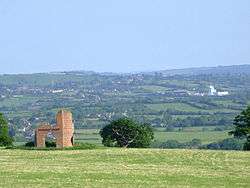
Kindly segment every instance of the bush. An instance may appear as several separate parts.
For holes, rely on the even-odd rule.
[[[202,149],[206,149],[221,150],[242,150],[244,145],[244,142],[241,140],[233,138],[227,138],[229,139],[225,139],[219,142],[214,142],[207,145],[202,146]]]
[[[199,139],[193,139],[192,141],[188,143],[189,147],[192,148],[197,148],[201,147],[202,143],[203,142]]]
[[[220,142],[219,141],[220,147],[221,149],[226,150],[242,150],[243,148],[243,142],[238,139],[230,138],[226,139],[225,139]]]
[[[72,146],[74,147],[64,148],[67,150],[83,150],[92,149],[96,149],[97,147],[97,145],[88,143],[76,143]]]
[[[211,143],[207,145],[205,145],[200,148],[205,149],[219,150],[220,148],[220,147],[219,143],[214,142],[212,143]]]
[[[182,148],[185,146],[176,140],[169,140],[167,141],[164,143],[163,142],[161,146],[160,144],[160,148],[170,148],[168,149]]]
[[[250,149],[250,142],[249,141],[245,143],[243,147],[243,150],[249,151]]]
[[[45,143],[46,147],[56,147],[56,142],[54,141],[46,141]]]
[[[25,145],[25,147],[35,147],[35,145],[33,141],[29,141],[31,142],[27,142]]]
[[[201,147],[201,143],[202,144],[200,139],[194,139],[190,142],[187,142],[181,143],[176,140],[169,140],[164,143],[163,142],[160,146],[160,148],[178,149],[177,148],[183,149],[184,148],[188,149],[192,149]]]
[[[52,141],[45,141],[45,146],[49,148],[54,147],[56,147],[56,142]],[[35,145],[34,141],[29,141],[31,142],[27,142],[25,145],[25,147],[35,147]]]
[[[88,143],[76,143],[72,146],[74,147],[67,147],[62,149],[60,148],[56,148],[56,143],[51,141],[46,141],[46,147],[44,148],[36,148],[34,143],[33,141],[29,141],[31,142],[27,142],[24,146],[10,146],[5,148],[8,149],[16,149],[33,150],[81,150],[94,149],[98,148],[97,145]]]

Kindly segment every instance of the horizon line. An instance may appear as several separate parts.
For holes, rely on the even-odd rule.
[[[240,66],[250,66],[250,62],[249,64],[244,63],[246,64],[238,64],[226,65],[208,66],[197,66],[178,68],[172,68],[155,70],[137,71],[124,72],[108,71],[103,71],[85,70],[63,70],[53,71],[35,72],[37,71],[26,73],[22,72],[18,73],[0,73],[1,76],[6,75],[24,75],[41,74],[52,74],[76,72],[86,72],[100,74],[121,74],[119,75],[126,74],[135,74],[146,73],[150,73],[166,71],[173,71],[182,70],[195,69],[199,69],[206,68],[204,69],[211,68],[227,67]]]

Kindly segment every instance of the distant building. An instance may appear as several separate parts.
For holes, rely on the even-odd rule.
[[[52,90],[51,92],[55,94],[56,93],[61,93],[65,91],[63,90]]]
[[[220,96],[224,96],[229,95],[229,92],[228,91],[224,91],[222,92],[218,92],[217,95]]]
[[[210,85],[210,90],[209,95],[212,95],[213,96],[217,94],[217,91],[214,86]]]
[[[224,96],[229,95],[229,92],[227,91],[223,91],[217,92],[217,91],[214,86],[210,85],[210,90],[209,95],[214,96]]]
[[[203,96],[201,97],[206,96],[224,96],[229,95],[229,92],[227,91],[217,91],[217,89],[212,85],[209,86],[210,89],[208,93],[206,92],[207,93],[201,92],[195,92],[196,90],[194,87],[193,91],[187,91],[187,94],[191,96]]]

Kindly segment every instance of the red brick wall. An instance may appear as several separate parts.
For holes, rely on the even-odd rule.
[[[53,132],[56,137],[56,142],[57,148],[71,147],[72,146],[72,142],[71,140],[73,136],[74,129],[72,117],[72,113],[68,111],[62,110],[60,110],[56,116],[57,124],[55,127],[53,127],[47,124],[43,124],[39,126],[36,130],[35,138],[37,147],[45,147],[45,140],[47,135],[49,131]]]

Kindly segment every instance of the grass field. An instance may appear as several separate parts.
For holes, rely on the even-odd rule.
[[[8,188],[9,187],[111,187],[200,187],[233,187],[249,187],[250,183],[250,152],[222,151],[190,150],[170,150],[148,149],[105,149],[86,150],[52,151],[20,150],[12,150],[0,149],[0,187]]]
[[[180,142],[188,142],[195,138],[196,139],[200,139],[202,142],[202,144],[207,144],[212,142],[216,142],[230,137],[228,134],[228,131],[207,131],[203,132],[199,131],[201,132],[155,132],[155,140],[160,142],[164,142],[168,140],[176,140]]]
[[[153,110],[160,111],[168,109],[176,110],[192,112],[200,112],[201,110],[197,108],[196,108],[184,103],[163,103],[159,104],[149,104],[146,106]]]
[[[216,142],[231,137],[228,135],[228,131],[206,131],[202,132],[200,127],[196,127],[194,128],[189,130],[178,132],[165,132],[164,129],[156,131],[155,132],[155,141],[160,142],[165,142],[168,140],[176,140],[180,142],[188,142],[195,138],[201,140],[203,144],[207,144],[212,142]],[[99,134],[99,130],[97,129],[77,129],[79,130],[75,130],[77,134],[75,136],[75,140],[78,142],[83,142],[92,143],[96,144],[101,145],[101,138]],[[205,128],[212,129],[211,127],[207,127]]]

